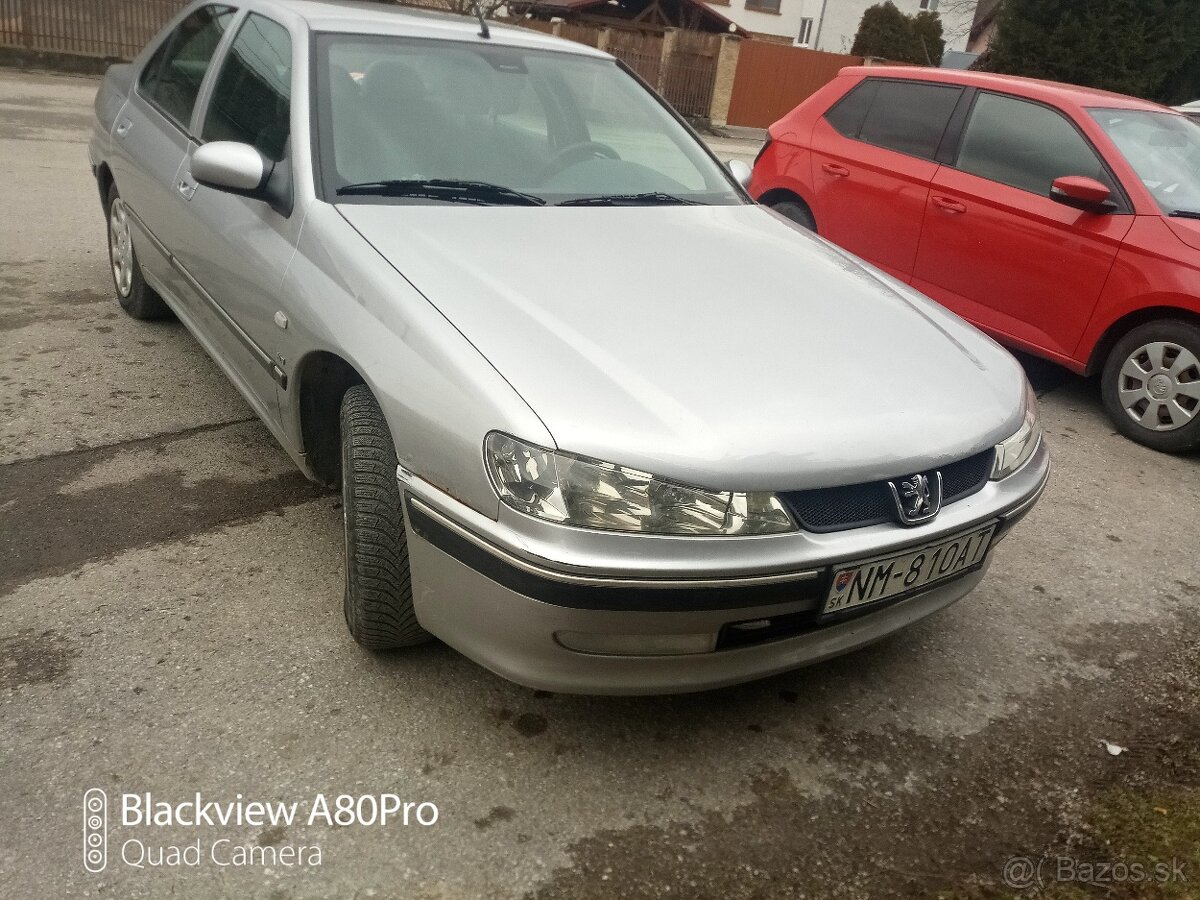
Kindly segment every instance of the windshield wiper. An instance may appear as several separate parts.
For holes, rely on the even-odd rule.
[[[564,201],[556,205],[563,206],[621,206],[628,205],[632,206],[645,205],[697,205],[695,201],[682,198],[662,192],[646,192],[642,193],[602,195],[578,198]]]
[[[350,184],[337,189],[338,196],[377,196],[428,199],[484,205],[512,205],[541,206],[546,204],[542,198],[488,182],[441,179],[398,179]]]
[[[1177,209],[1168,214],[1172,217],[1176,217],[1194,219],[1200,220],[1200,210]]]

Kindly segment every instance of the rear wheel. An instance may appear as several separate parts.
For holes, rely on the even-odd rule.
[[[114,183],[109,188],[106,204],[108,223],[108,244],[110,264],[117,296],[122,307],[131,317],[141,320],[165,319],[171,315],[170,309],[156,292],[146,284],[131,240],[130,214]]]
[[[777,211],[792,221],[813,232],[817,231],[815,219],[807,205],[797,199],[784,199],[767,204],[773,209]]]
[[[397,475],[397,458],[388,426],[376,400],[366,385],[355,385],[346,392],[341,403],[342,483],[346,568],[344,614],[350,633],[361,646],[376,650],[414,646],[431,638],[418,623],[414,611],[407,546]]]
[[[1134,328],[1115,345],[1109,354],[1102,373],[1102,395],[1106,410],[1121,433],[1151,448],[1166,452],[1182,452],[1200,445],[1200,327],[1185,321],[1168,319],[1148,323]]]

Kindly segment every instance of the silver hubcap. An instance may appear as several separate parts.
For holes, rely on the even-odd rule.
[[[110,212],[110,228],[109,233],[110,255],[116,288],[122,297],[128,297],[131,292],[134,260],[126,206],[120,198],[116,198],[112,204]]]
[[[1164,341],[1145,344],[1130,355],[1121,369],[1118,388],[1121,405],[1129,416],[1141,426],[1154,431],[1171,431],[1187,425],[1200,413],[1200,361],[1194,353],[1176,342]]]

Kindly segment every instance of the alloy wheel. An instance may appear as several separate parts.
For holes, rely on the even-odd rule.
[[[128,218],[128,214],[125,204],[118,196],[111,203],[109,229],[109,248],[115,286],[122,297],[129,297],[132,289],[134,260]]]

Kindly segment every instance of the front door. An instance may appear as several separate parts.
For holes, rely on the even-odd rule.
[[[286,329],[288,321],[280,299],[280,287],[299,234],[300,217],[285,203],[240,196],[197,184],[185,162],[180,180],[189,190],[176,197],[182,238],[172,249],[189,276],[204,334],[214,345],[230,376],[269,424],[279,419],[278,389],[286,389]],[[232,141],[252,145],[275,166],[277,179],[289,170],[292,41],[286,27],[254,12],[246,17],[222,61],[203,118],[199,142]]]
[[[932,182],[912,285],[986,330],[1049,355],[1066,358],[1072,354],[1097,302],[1122,241],[1134,219],[1112,175],[1087,140],[1067,117],[1052,107],[1006,95],[980,91],[967,122],[955,166],[942,166]],[[1116,214],[1087,214],[1049,199],[1050,185],[1056,178],[1070,175],[1088,176],[1108,184],[1121,206]]]

